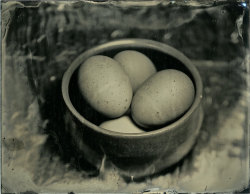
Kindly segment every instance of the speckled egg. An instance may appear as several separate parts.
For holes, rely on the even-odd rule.
[[[156,73],[156,69],[154,65],[150,59],[145,55],[137,51],[131,50],[125,50],[115,55],[114,59],[119,62],[129,77],[132,85],[133,91],[136,91],[141,84],[147,79],[155,73]]]
[[[130,106],[132,98],[133,93],[131,84],[129,78],[118,62],[113,59],[112,58],[100,55],[96,55],[98,56],[93,56],[86,60],[80,67],[78,74],[78,82],[80,91],[86,101],[97,111],[110,118],[115,118],[123,115],[127,111]]]
[[[180,71],[171,69],[160,71],[154,75],[144,82],[142,86],[138,89],[133,98],[131,108],[132,116],[135,122],[144,127],[149,127],[161,125],[174,120],[184,113],[191,105],[194,99],[195,91],[193,83],[187,75]]]

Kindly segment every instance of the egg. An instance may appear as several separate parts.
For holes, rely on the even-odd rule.
[[[180,71],[172,69],[168,69],[160,71],[154,75],[144,82],[142,86],[138,89],[133,98],[131,106],[131,111],[132,117],[136,123],[146,128],[165,124],[174,120],[184,113],[191,105],[194,99],[195,91],[193,83],[187,75]]]
[[[129,78],[125,72],[118,63],[118,62],[111,58],[106,56],[98,55],[89,58],[80,66],[78,74],[78,83],[80,91],[84,98],[90,105],[93,108],[100,113],[110,118],[114,118],[122,116],[126,112],[130,106],[132,98],[133,93],[131,84]]]
[[[120,52],[114,56],[114,59],[120,63],[120,64],[128,75],[130,79],[133,90],[134,91],[136,91],[139,86],[147,79],[156,72],[156,69],[154,65],[150,59],[145,55],[137,51],[131,50],[127,50]]]
[[[130,118],[129,116],[123,116],[119,118],[103,122],[100,126],[100,127],[111,131],[123,133],[141,133],[145,132],[145,131],[136,126]]]

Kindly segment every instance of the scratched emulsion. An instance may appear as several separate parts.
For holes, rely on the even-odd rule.
[[[248,182],[247,117],[249,93],[247,82],[249,70],[248,52],[248,3],[226,3],[226,1],[204,1],[200,4],[194,1],[173,1],[169,3],[157,1],[150,1],[136,4],[129,2],[92,3],[74,2],[55,2],[47,3],[25,2],[26,6],[13,1],[8,3],[3,3],[2,15],[3,59],[3,102],[2,113],[3,117],[2,136],[2,192],[22,192],[26,191],[47,192],[138,192],[150,189],[155,190],[175,189],[179,191],[192,192],[238,191],[244,189]],[[205,116],[201,131],[194,149],[182,161],[158,174],[138,180],[132,178],[123,178],[118,171],[106,158],[102,159],[95,156],[91,150],[85,150],[88,156],[80,154],[80,149],[73,132],[69,133],[69,129],[74,129],[61,97],[61,79],[64,72],[74,59],[85,50],[99,44],[121,38],[144,38],[156,40],[170,45],[181,51],[191,59],[197,67],[202,77],[204,88],[204,99],[203,104]],[[80,148],[84,147],[83,141]]]

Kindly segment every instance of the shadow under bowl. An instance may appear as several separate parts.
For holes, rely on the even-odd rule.
[[[63,76],[62,85],[62,95],[74,123],[72,130],[72,135],[76,140],[77,144],[81,147],[86,156],[90,158],[90,162],[95,162],[94,155],[98,156],[104,154],[119,168],[121,173],[126,176],[141,177],[153,174],[162,170],[174,164],[184,157],[190,150],[194,144],[203,120],[203,113],[201,105],[202,93],[202,82],[199,73],[196,68],[187,57],[177,50],[165,44],[151,40],[141,39],[123,39],[121,40],[113,41],[97,46],[86,51],[74,60]],[[94,55],[103,55],[113,57],[119,52],[124,50],[135,50],[143,53],[150,58],[156,67],[157,71],[168,69],[176,69],[182,71],[190,77],[195,87],[195,98],[190,108],[179,118],[163,127],[158,129],[137,134],[122,133],[110,131],[99,127],[102,122],[109,119],[92,109],[80,94],[77,82],[77,73],[80,66],[85,60]]]

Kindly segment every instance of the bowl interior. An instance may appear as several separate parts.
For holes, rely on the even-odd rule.
[[[193,77],[190,71],[186,66],[186,65],[176,58],[161,51],[150,48],[134,47],[136,48],[130,47],[132,46],[126,47],[122,46],[124,47],[118,48],[111,48],[107,49],[104,51],[97,51],[96,50],[95,55],[104,55],[113,58],[118,52],[126,50],[135,50],[144,54],[151,59],[151,60],[154,64],[157,70],[158,71],[166,69],[175,69],[183,72],[189,76],[193,82],[196,90],[196,85]],[[85,101],[80,92],[78,86],[78,72],[80,65],[79,65],[73,73],[69,83],[69,96],[72,103],[72,104],[79,113],[87,120],[92,123],[96,125],[100,125],[103,121],[110,120],[110,119],[102,115],[96,111]],[[170,124],[172,123],[179,119],[182,115],[177,118],[169,123],[164,124],[166,125]],[[160,128],[164,126],[159,126],[159,128]],[[84,62],[83,60],[81,64]]]

